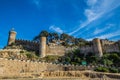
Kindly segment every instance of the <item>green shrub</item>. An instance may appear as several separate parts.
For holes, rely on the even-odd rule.
[[[70,63],[76,65],[79,64],[75,62],[72,62]]]
[[[118,70],[118,73],[120,73],[120,67]]]
[[[114,73],[118,73],[119,71],[120,70],[113,68],[108,69],[110,70],[110,72]]]
[[[65,60],[66,62],[70,62],[71,61],[70,57],[66,57]]]
[[[27,58],[31,58],[30,59],[34,57],[32,54],[28,53],[26,54]]]
[[[109,68],[103,67],[99,67],[95,69],[95,71],[104,72],[109,72]]]
[[[48,62],[52,62],[56,61],[59,57],[57,56],[49,55],[45,57],[44,56],[44,60]]]
[[[28,59],[32,59],[33,60],[38,59],[38,56],[34,55],[36,54],[30,53],[26,53],[26,55]]]
[[[20,51],[20,53],[24,53],[24,51]]]

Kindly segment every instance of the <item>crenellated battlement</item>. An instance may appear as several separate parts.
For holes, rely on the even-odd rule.
[[[34,41],[26,40],[20,39],[16,39],[15,42],[16,45],[22,45],[24,49],[35,51],[38,51],[39,49],[39,43]]]
[[[84,66],[84,65],[74,65],[73,64],[71,65],[71,64],[56,64],[56,63],[41,62],[41,61],[31,61],[31,60],[7,59],[7,58],[0,58],[0,60],[7,61],[9,62],[9,61],[12,61],[14,63],[14,62],[18,62],[22,64],[22,63],[30,64],[31,63],[31,64],[45,65],[46,68],[47,66],[52,66],[52,67],[49,67],[49,68],[53,68],[53,71],[55,68],[54,67],[58,66],[57,67],[63,67],[61,71],[64,71],[65,66],[67,68],[67,67],[70,67],[73,68],[74,70],[78,68],[78,69],[85,68],[86,67],[87,70],[89,68],[91,69],[91,68],[94,68],[99,66]],[[74,67],[77,67],[77,68]],[[53,66],[55,66],[53,67]],[[59,68],[58,69],[59,69]],[[55,70],[56,71],[56,70]]]
[[[35,45],[39,45],[39,42],[28,40],[21,39],[17,39],[16,38],[15,43],[21,43],[25,44],[23,43]]]

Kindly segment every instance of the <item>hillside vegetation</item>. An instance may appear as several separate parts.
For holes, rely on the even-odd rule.
[[[39,35],[35,36],[33,40],[36,41],[38,41],[38,43],[41,36],[47,37],[47,43],[51,42],[49,43],[55,43],[60,44],[67,47],[76,46],[80,46],[89,45],[93,44],[91,42],[87,41],[84,39],[80,38],[76,38],[65,33],[59,34],[55,32],[53,32],[41,31]]]
[[[86,66],[89,65],[93,66],[92,65],[96,66],[94,65],[98,66],[95,70],[95,71],[104,72],[105,72],[120,73],[120,54],[118,53],[104,53],[103,57],[100,57],[102,58],[96,56],[92,53],[90,53],[87,55],[85,55],[81,53],[80,52],[79,50],[75,50],[71,52],[65,54],[65,56],[57,57],[59,56],[47,56],[43,59],[47,62],[51,62],[56,63],[60,64],[58,63],[67,64],[82,65],[83,65],[82,62],[86,62]]]

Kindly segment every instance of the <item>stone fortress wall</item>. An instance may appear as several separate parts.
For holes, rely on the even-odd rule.
[[[26,73],[26,74],[28,73],[32,74],[36,73],[40,73],[44,71],[70,71],[68,70],[72,71],[75,70],[73,71],[77,70],[79,71],[86,68],[85,67],[85,66],[80,65],[82,66],[75,65],[77,66],[73,65],[69,65],[57,64],[42,62],[36,62],[28,60],[23,60],[13,59],[15,60],[4,58],[0,58],[0,76],[19,76]],[[96,66],[87,66],[86,69],[92,69]]]
[[[103,52],[107,53],[114,52],[118,52],[119,54],[120,50],[120,43],[119,45],[120,41],[115,42],[107,40],[101,40],[102,48]]]
[[[77,49],[80,49],[81,52],[86,54],[90,52],[94,53],[94,51],[93,46],[85,45],[87,46],[77,47],[67,47],[60,45],[56,44],[52,44],[52,43],[48,45],[46,43],[46,53],[43,54],[48,55],[57,55],[62,56],[67,52]],[[40,49],[39,48],[39,43],[37,42],[25,40],[15,40],[15,43],[23,46],[24,48],[29,49],[35,51],[42,50]]]
[[[67,48],[63,47],[65,46],[57,45],[51,45],[49,46],[47,45],[46,55],[56,55],[63,56],[67,50]]]
[[[40,56],[41,57],[45,57],[47,55],[57,55],[61,56],[65,54],[65,52],[75,49],[75,47],[71,47],[67,48],[64,46],[53,43],[46,44],[46,37],[41,37],[40,39],[40,43],[32,41],[24,40],[18,40],[14,37],[16,37],[16,32],[12,30],[12,31],[9,32],[8,45],[9,45],[13,42],[14,42],[19,45],[21,45],[26,49],[32,50],[34,51],[38,51]],[[95,54],[100,57],[104,54],[102,53],[113,52],[119,52],[120,54],[120,41],[115,42],[103,39],[100,39],[96,38],[92,40],[92,45],[87,45],[80,47],[76,47],[79,49],[80,49],[81,52],[85,54],[91,53],[95,53]]]
[[[2,78],[6,79],[11,78],[16,78],[14,79],[21,78],[49,78],[68,78],[66,79],[71,78],[79,78],[78,80],[81,78],[84,78],[81,80],[89,80],[90,78],[103,78],[105,75],[105,78],[112,80],[119,80],[120,78],[120,74],[105,73],[100,72],[96,72],[88,71],[95,68],[99,66],[86,66],[70,65],[56,64],[41,62],[35,62],[28,60],[24,61],[26,60],[21,60],[13,59],[15,60],[10,59],[0,58],[0,79]],[[82,71],[85,69],[87,71]],[[113,79],[110,78],[115,78]],[[87,79],[88,77],[89,79]],[[91,79],[93,80],[95,79]]]
[[[92,41],[93,45],[87,45],[79,47],[69,47],[67,48],[61,45],[53,44],[55,45],[50,45],[48,46],[47,44],[47,50],[46,55],[64,55],[65,52],[67,52],[71,51],[75,49],[79,49],[81,53],[87,54],[90,53],[94,53],[99,56],[102,56],[104,54],[102,53],[107,53],[116,52],[120,53],[120,44],[117,43],[120,43],[120,42],[107,41],[106,43],[106,40],[104,40],[96,38],[97,39],[95,39]],[[96,40],[98,41],[95,41]]]
[[[94,49],[92,45],[91,46],[87,45],[85,46],[83,46],[79,48],[81,53],[84,53],[86,55],[89,53],[94,53]]]
[[[24,40],[16,39],[15,42],[17,45],[22,45],[24,47],[22,48],[28,49],[34,51],[40,50],[39,49],[39,43],[34,41]]]
[[[61,45],[53,44],[49,45],[46,45],[46,53],[44,54],[49,55],[58,55],[63,56],[65,52],[67,52],[71,50],[78,49],[78,47],[69,47],[67,48]],[[102,50],[101,54],[103,51],[103,53],[118,52],[119,54],[120,50],[119,46],[120,46],[118,43],[117,43],[109,41],[106,42],[106,40],[100,40],[101,42],[100,41],[101,45],[98,46],[99,48],[101,46]],[[33,50],[34,51],[38,51],[39,49],[39,43],[37,42],[26,40],[21,40],[17,39],[16,38],[15,43],[21,45],[27,49]],[[90,53],[94,53],[97,47],[92,46],[94,45],[87,45],[83,46],[79,47],[79,48],[81,52],[82,53],[86,53],[84,54]]]
[[[61,46],[61,45],[46,45],[45,47],[46,47],[46,50],[45,53],[44,53],[45,55],[59,55],[61,56],[64,55],[65,51],[70,50],[70,48],[65,48],[64,46]],[[32,51],[38,51],[41,50],[41,49],[39,49],[40,44],[38,42],[35,42],[35,41],[29,41],[29,40],[20,40],[20,39],[17,39],[15,40],[15,44],[23,46],[24,49],[27,49]],[[43,49],[43,48],[42,49]]]
[[[24,73],[29,73],[27,72],[32,73],[34,73],[38,71],[40,72],[47,69],[46,68],[45,66],[47,65],[43,63],[32,62],[26,61],[15,60],[11,60],[0,58],[0,76],[21,76],[23,72]]]

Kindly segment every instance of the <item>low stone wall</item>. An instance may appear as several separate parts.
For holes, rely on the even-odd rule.
[[[71,65],[56,64],[51,63],[39,62],[35,62],[28,60],[24,61],[26,60],[21,60],[13,59],[15,60],[4,58],[0,58],[0,74],[3,75],[20,75],[22,73],[28,73],[26,72],[33,73],[45,71],[63,71],[76,70],[80,70],[85,68],[87,69],[91,68],[89,69],[93,68],[89,66],[89,67]]]
[[[46,69],[45,65],[47,64],[41,63],[31,62],[27,61],[13,60],[4,59],[0,58],[0,76],[21,76],[23,72],[24,73],[29,73],[27,72],[31,73],[35,73],[40,72],[46,70]]]
[[[16,60],[0,58],[0,78],[21,78],[25,77],[29,78],[38,77],[42,78],[57,77],[76,77],[85,78],[87,79],[88,77],[93,78],[99,78],[104,77],[104,75],[108,77],[106,78],[113,78],[120,79],[120,74],[103,73],[96,72],[86,71],[81,71],[81,70],[86,68],[87,69],[91,69],[95,67],[93,66],[94,67],[86,66],[88,67],[80,66],[70,65],[56,64],[41,62],[35,62],[28,60],[27,61],[23,60],[24,61],[20,60]]]
[[[14,60],[10,59],[0,58],[0,76],[21,76],[23,74],[27,73],[31,74],[36,73],[40,73],[44,71],[70,71],[74,70],[78,71],[77,70],[79,71],[85,69],[85,68],[88,69],[90,68],[91,70],[91,67],[78,66],[72,65],[55,64],[42,62],[35,62],[28,60],[27,61],[23,60],[16,60],[16,59]]]

